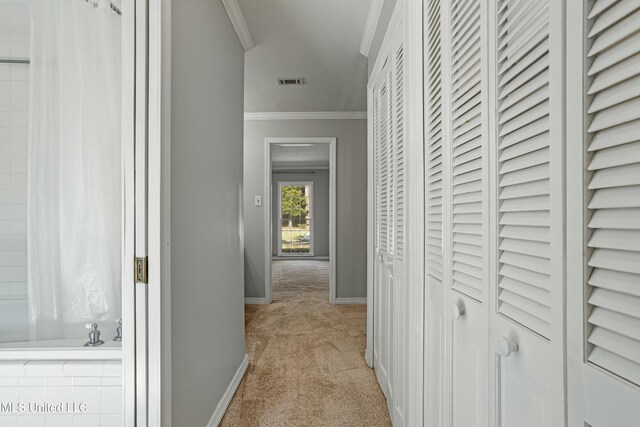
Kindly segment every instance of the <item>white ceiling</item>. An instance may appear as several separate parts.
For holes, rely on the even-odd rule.
[[[329,149],[328,145],[315,144],[308,146],[280,146],[276,145],[272,147],[271,153],[272,167],[275,169],[284,167],[288,168],[297,167],[303,168],[318,167],[328,167],[330,158]]]
[[[371,0],[237,0],[251,34],[255,47],[245,54],[245,112],[361,111],[366,109],[367,58],[358,53]],[[303,86],[279,87],[276,82],[277,77],[303,77],[307,83]]]

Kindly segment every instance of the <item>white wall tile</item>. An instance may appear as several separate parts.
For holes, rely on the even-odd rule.
[[[102,380],[102,386],[122,386],[122,377],[103,377]]]
[[[73,384],[72,379],[73,378],[67,377],[47,377],[46,380],[45,385],[48,386],[70,386]]]
[[[17,427],[45,427],[44,419],[45,419],[44,415],[27,414],[29,415],[17,415]]]
[[[47,385],[45,388],[45,395],[44,402],[52,404],[65,403],[73,403],[73,387],[69,385],[70,386],[53,386]]]
[[[103,377],[122,377],[122,363],[119,361],[105,361],[103,364]]]
[[[73,400],[77,404],[85,402],[87,407],[86,414],[100,414],[101,394],[101,386],[73,386]]]
[[[73,427],[100,427],[100,415],[73,415]]]
[[[122,411],[122,389],[119,387],[102,387],[101,394],[101,400],[100,413],[104,415],[105,414],[120,414]]]
[[[8,415],[0,414],[0,425],[4,427],[15,427],[17,424],[17,417],[14,415]]]
[[[73,385],[76,386],[98,386],[102,385],[102,378],[100,377],[74,377],[73,380]]]
[[[63,371],[64,361],[29,361],[24,365],[25,376],[30,377],[51,377],[64,376],[64,369]]]
[[[73,422],[73,416],[68,414],[53,414],[45,416],[45,427],[70,427]]]
[[[45,391],[44,385],[36,387],[18,387],[18,394],[17,398],[18,402],[31,403],[29,402],[41,403],[44,401]]]
[[[15,387],[6,387],[0,386],[0,403],[15,403],[17,398],[17,388]]]
[[[97,377],[102,376],[102,361],[67,361],[64,365],[64,372],[65,376],[78,377]]]
[[[26,225],[27,165],[29,64],[0,64],[0,176],[0,190],[9,190],[0,192],[0,239],[6,236],[19,237],[21,247],[26,247]],[[22,253],[15,253],[16,248],[0,248],[5,252],[0,255],[0,266],[5,268],[0,268],[0,296],[17,296],[26,297],[27,265]],[[0,39],[0,56],[17,57],[28,57],[29,37],[25,36],[2,35]],[[0,301],[0,324],[8,324],[11,319],[4,318],[9,315],[9,310],[5,309],[7,302]],[[16,338],[15,333],[6,328],[2,334],[10,334],[12,339]],[[27,319],[26,310],[19,318]],[[26,323],[23,328],[17,328],[26,331]],[[2,342],[4,336],[0,336]]]
[[[0,365],[0,377],[24,377],[24,367],[25,361],[3,361]]]
[[[43,387],[45,384],[45,378],[43,377],[21,377],[19,378],[18,379],[18,387]]]

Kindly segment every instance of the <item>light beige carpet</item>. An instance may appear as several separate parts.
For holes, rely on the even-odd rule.
[[[364,305],[347,305],[337,306],[329,304],[329,262],[310,261],[273,261],[273,303],[269,305],[247,305],[245,314],[246,344],[250,360],[249,367],[220,426],[391,426],[385,399],[377,383],[374,372],[367,367],[364,359],[366,320],[366,309]]]

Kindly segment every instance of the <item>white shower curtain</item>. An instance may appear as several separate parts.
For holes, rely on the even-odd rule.
[[[109,8],[109,1],[83,0],[32,0],[31,75],[28,218],[28,291],[32,339],[52,339],[86,336],[85,322],[103,323],[102,331],[113,331],[121,312],[120,260],[121,240],[121,18]]]

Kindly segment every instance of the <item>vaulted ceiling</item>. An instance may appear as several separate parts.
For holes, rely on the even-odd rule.
[[[245,53],[245,112],[361,111],[366,110],[367,59],[359,51],[371,0],[237,0],[255,46]],[[277,77],[302,77],[306,81],[303,86],[277,86]]]

